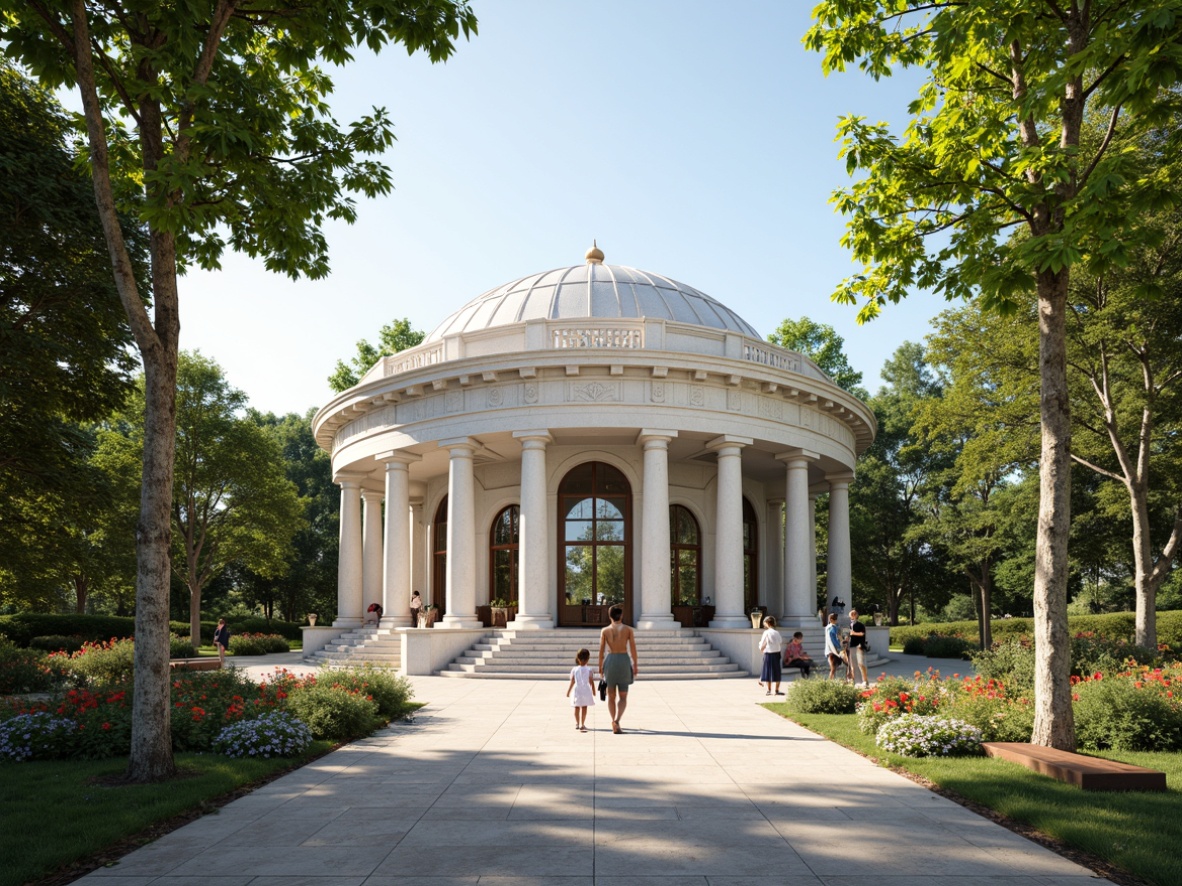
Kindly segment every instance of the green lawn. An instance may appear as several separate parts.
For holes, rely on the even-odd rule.
[[[104,786],[101,781],[118,776],[127,769],[125,757],[93,762],[51,761],[5,764],[0,780],[0,886],[19,886],[100,854],[122,842],[180,814],[201,809],[240,788],[256,784],[327,752],[333,745],[320,740],[301,758],[265,760],[252,759],[238,760],[215,754],[178,754],[176,760],[187,776],[161,785]]]
[[[1166,772],[1168,790],[1163,793],[1088,792],[1041,775],[1016,764],[990,758],[907,758],[877,749],[873,737],[859,733],[854,715],[790,714],[782,703],[766,707],[887,766],[913,772],[962,797],[985,806],[1067,844],[1090,853],[1158,886],[1174,886],[1182,882],[1182,755],[1174,753],[1141,753],[1105,752],[1104,757]]]

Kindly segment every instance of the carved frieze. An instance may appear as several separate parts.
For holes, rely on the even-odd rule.
[[[623,398],[622,382],[592,380],[585,382],[571,382],[567,383],[566,398],[567,402],[589,402],[593,403],[610,402],[621,402]]]

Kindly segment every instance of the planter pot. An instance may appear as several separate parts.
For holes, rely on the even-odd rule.
[[[310,626],[315,626],[317,622],[318,616],[317,614],[308,614],[307,618]]]
[[[874,619],[874,624],[877,626],[881,626],[883,621],[883,615],[880,613],[875,613],[873,617]]]
[[[434,609],[420,611],[418,618],[418,627],[423,628],[428,628],[433,627],[436,622],[438,615],[438,610]]]
[[[762,627],[762,621],[764,617],[763,613],[758,611],[750,613],[750,617],[752,624],[752,628],[757,630]]]

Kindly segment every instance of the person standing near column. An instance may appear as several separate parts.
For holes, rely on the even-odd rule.
[[[767,695],[772,695],[772,684],[774,683],[776,695],[784,695],[780,690],[782,675],[782,666],[781,659],[783,643],[782,635],[776,630],[776,619],[772,616],[767,616],[763,621],[765,630],[760,639],[759,648],[763,654],[763,658],[760,682],[761,687],[766,683]]]
[[[415,590],[413,593],[410,601],[411,627],[419,627],[418,619],[422,610],[423,602],[419,591]]]
[[[626,708],[629,688],[638,673],[638,659],[634,631],[630,626],[622,624],[623,608],[617,605],[608,610],[611,623],[602,630],[599,651],[599,672],[607,684],[608,709],[612,719],[612,732],[621,735],[620,720]]]
[[[855,684],[860,687],[868,687],[868,676],[865,662],[866,630],[864,624],[858,620],[858,613],[856,609],[851,609],[849,615],[851,623],[850,630],[850,667],[856,676],[855,666],[861,673],[861,683]]]

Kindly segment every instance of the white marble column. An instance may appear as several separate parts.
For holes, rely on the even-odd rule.
[[[672,618],[668,470],[668,444],[677,437],[677,430],[642,429],[636,441],[643,446],[642,510],[641,531],[641,613],[635,625],[641,629],[675,630],[678,626]]]
[[[368,608],[373,602],[383,605],[383,574],[382,504],[383,494],[375,490],[363,489],[361,495],[363,507],[362,558],[362,616],[364,621],[368,615]]]
[[[706,447],[717,452],[717,484],[715,578],[716,615],[709,625],[716,628],[751,628],[751,622],[744,610],[744,558],[742,502],[742,447],[752,444],[752,439],[725,435],[709,442]]]
[[[785,611],[784,590],[784,528],[784,500],[777,498],[767,501],[767,518],[766,525],[767,575],[765,586],[768,590],[767,605],[770,613],[779,619]]]
[[[398,627],[412,626],[409,605],[411,590],[411,529],[409,493],[409,465],[420,458],[416,455],[392,452],[381,454],[378,459],[385,462],[386,517],[385,524],[385,551],[383,579],[384,597],[384,609],[383,624]]]
[[[412,498],[410,506],[411,514],[411,539],[412,558],[410,578],[412,592],[418,590],[425,606],[429,602],[439,603],[429,597],[429,571],[427,544],[428,530],[424,515],[424,501],[420,498]]]
[[[338,565],[338,613],[333,625],[349,627],[361,625],[363,616],[362,555],[361,500],[361,477],[349,477],[341,475],[336,478],[341,488],[340,537]]]
[[[554,440],[547,430],[515,431],[513,436],[521,441],[522,449],[521,473],[521,490],[518,551],[518,613],[509,626],[516,629],[553,628],[555,624],[549,608],[553,600],[549,578],[548,560],[550,549],[550,523],[547,510],[547,475],[546,448]]]
[[[818,458],[818,454],[802,450],[794,450],[775,456],[786,466],[786,534],[785,603],[784,626],[793,627],[814,623],[815,584],[810,588],[814,566],[810,565],[810,556],[815,560],[815,543],[810,540],[809,497],[809,465]]]
[[[470,438],[464,438],[442,441],[439,445],[449,450],[449,475],[446,580],[446,614],[439,626],[445,628],[480,628],[481,624],[475,612],[476,557],[475,544],[475,510],[474,453],[480,444]]]
[[[827,599],[831,600],[835,595],[846,601],[848,610],[856,607],[852,597],[852,574],[849,523],[849,486],[853,479],[853,473],[825,475],[830,485],[827,564]]]

